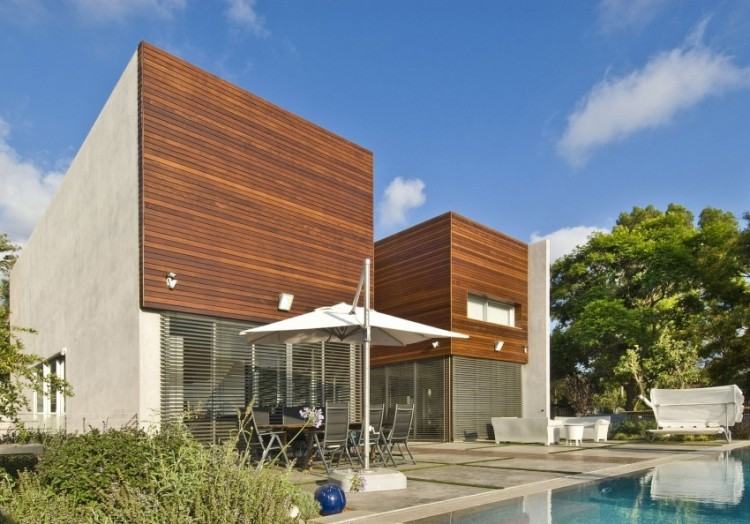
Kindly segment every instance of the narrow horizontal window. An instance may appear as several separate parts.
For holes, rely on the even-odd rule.
[[[515,326],[515,305],[489,299],[479,295],[469,294],[467,302],[467,317],[474,320],[478,320],[506,326]]]

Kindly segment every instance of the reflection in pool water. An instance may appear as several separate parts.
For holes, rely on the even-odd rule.
[[[681,522],[691,523],[732,524],[750,522],[750,495],[745,493],[745,482],[750,479],[750,449],[746,448],[729,453],[710,454],[691,460],[665,464],[637,474],[521,497],[493,505],[489,505],[415,521],[421,524],[448,524],[528,523],[535,524],[601,523],[612,524],[639,522],[655,524]]]

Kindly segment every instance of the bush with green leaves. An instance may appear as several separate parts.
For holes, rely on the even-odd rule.
[[[613,440],[624,440],[641,439],[647,437],[647,429],[656,429],[656,422],[652,419],[626,419],[612,428]]]
[[[317,516],[319,507],[310,494],[303,491],[289,480],[288,473],[280,469],[264,468],[258,471],[250,465],[246,454],[238,453],[234,443],[217,446],[201,446],[183,426],[177,425],[154,435],[135,429],[97,431],[54,442],[34,472],[21,473],[17,479],[0,475],[0,521],[31,523],[43,522],[52,524],[74,522],[115,523],[155,523],[194,524],[207,522],[246,523],[279,523],[310,519]]]

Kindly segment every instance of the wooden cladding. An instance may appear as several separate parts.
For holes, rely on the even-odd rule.
[[[526,244],[459,215],[452,214],[452,249],[451,253],[452,285],[451,329],[469,335],[469,339],[457,339],[452,341],[452,355],[487,358],[512,362],[527,363],[527,356],[523,349],[527,344],[528,249]],[[485,296],[515,306],[515,327],[510,327],[467,318],[467,301],[469,293]],[[502,352],[494,351],[494,341],[504,341]]]
[[[447,213],[379,241],[375,244],[375,302],[377,310],[470,335],[469,339],[440,340],[436,349],[428,343],[401,348],[374,348],[372,362],[377,365],[448,355],[454,355],[526,363],[528,303],[527,297],[528,267],[528,250],[526,244],[454,213]],[[515,306],[515,325],[511,327],[467,318],[467,303],[469,292]],[[494,351],[495,341],[503,341],[502,351]]]
[[[364,258],[373,256],[372,153],[231,84],[147,44],[140,45],[141,198],[142,242],[142,307],[264,322],[272,321],[342,301],[352,301]],[[291,313],[277,312],[278,292],[294,293],[295,297]],[[180,281],[174,290],[167,289],[163,277],[171,270]]]
[[[379,241],[375,245],[375,308],[379,311],[450,330],[451,320],[451,275],[450,264],[451,242],[451,217],[447,213]],[[433,358],[450,354],[450,340],[441,340],[437,349],[428,342],[401,348],[372,348],[371,362],[378,365],[424,358]]]

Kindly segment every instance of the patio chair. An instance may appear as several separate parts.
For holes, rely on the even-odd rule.
[[[272,463],[282,455],[286,466],[290,463],[285,451],[282,436],[286,437],[283,431],[259,430],[259,423],[267,422],[268,416],[268,412],[261,411],[256,415],[254,411],[249,422],[240,434],[239,445],[259,455],[257,470],[261,469],[266,461],[270,458]],[[279,451],[271,458],[272,451]]]
[[[385,447],[386,443],[385,435],[383,429],[383,422],[385,409],[383,404],[372,406],[369,411],[370,415],[370,426],[374,429],[370,432],[371,458],[377,454],[380,454],[380,459],[383,464],[387,464],[386,451]],[[355,449],[359,459],[363,464],[362,453],[359,449],[364,447],[364,428],[362,428],[357,437]]]
[[[327,474],[330,474],[334,459],[336,459],[336,467],[340,462],[342,454],[346,456],[351,466],[353,463],[349,449],[350,443],[349,430],[349,402],[344,403],[326,403],[325,412],[325,428],[323,432],[323,438],[322,443],[319,437],[319,432],[314,433],[313,438],[313,442],[314,452],[322,461]],[[326,459],[329,458],[330,462]]]
[[[408,453],[412,463],[417,464],[408,446],[408,442],[414,415],[414,405],[410,404],[406,405],[396,404],[392,426],[386,440],[385,449],[395,468],[396,465],[394,455],[402,458],[405,464],[406,458],[404,450]],[[398,446],[398,451],[396,452],[396,446]]]

